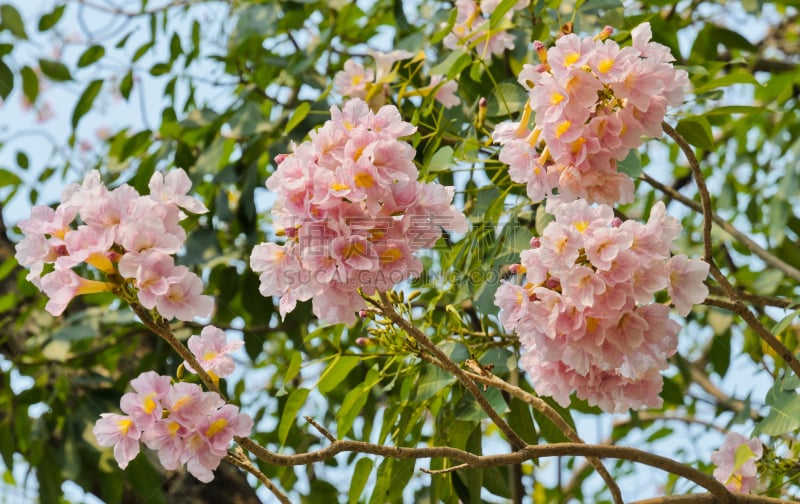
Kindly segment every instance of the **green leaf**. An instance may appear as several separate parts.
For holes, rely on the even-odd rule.
[[[160,76],[169,73],[171,69],[171,65],[167,63],[155,63],[151,68],[149,73],[153,76]]]
[[[437,151],[431,158],[428,168],[428,172],[437,172],[446,170],[452,167],[454,163],[453,158],[453,148],[449,146],[444,146]]]
[[[353,472],[352,478],[349,485],[348,498],[349,504],[357,504],[372,471],[374,463],[372,459],[364,457],[359,459],[356,463]]]
[[[0,7],[0,17],[2,22],[2,26],[6,28],[15,36],[21,39],[28,39],[24,26],[24,23],[18,10],[10,4],[5,4]]]
[[[298,125],[302,122],[311,110],[311,102],[301,102],[294,111],[288,121],[284,130],[284,134],[288,134],[290,132]]]
[[[755,436],[761,433],[772,436],[778,436],[795,430],[800,427],[800,396],[792,390],[784,390],[780,381],[778,381],[767,394],[765,402],[770,406],[769,414],[760,422],[755,427],[753,434]]]
[[[370,369],[363,383],[350,391],[345,397],[340,408],[336,413],[337,425],[337,434],[341,437],[346,436],[351,429],[355,418],[359,415],[369,396],[371,389],[378,380],[379,372],[374,369]]]
[[[29,166],[29,159],[26,153],[22,151],[17,151],[16,156],[17,166],[22,169],[27,169]]]
[[[489,97],[487,101],[487,117],[509,116],[515,114],[523,109],[528,99],[528,95],[524,88],[516,83],[500,83],[495,89]]]
[[[11,185],[14,186],[21,184],[22,182],[21,178],[18,175],[0,167],[0,187],[3,187]]]
[[[101,78],[93,81],[89,84],[81,95],[73,111],[71,122],[73,129],[76,129],[82,117],[91,110],[93,103],[101,89],[104,81]]]
[[[299,373],[301,368],[302,360],[302,356],[300,352],[293,352],[290,361],[289,366],[286,373],[284,377],[284,384],[291,382]]]
[[[121,80],[119,85],[119,89],[120,93],[126,100],[129,99],[130,95],[133,85],[133,75],[132,70],[127,72],[125,76]]]
[[[756,294],[765,295],[772,295],[777,290],[784,278],[784,273],[776,269],[769,269],[758,273],[752,283],[752,288]]]
[[[41,33],[53,27],[62,18],[66,5],[57,5],[52,12],[42,15],[39,20],[38,25],[38,29]]]
[[[502,0],[495,8],[492,12],[490,16],[490,28],[495,28],[502,22],[504,17],[506,13],[510,11],[517,2],[517,0]]]
[[[3,100],[7,99],[13,90],[14,84],[14,77],[13,73],[9,67],[0,59],[0,96]]]
[[[768,108],[763,107],[739,105],[731,105],[729,106],[723,106],[704,112],[705,116],[723,115],[744,114],[746,115],[771,112]]]
[[[29,103],[33,104],[35,103],[39,93],[39,79],[35,72],[29,66],[24,66],[20,72],[22,79],[23,92]]]
[[[786,316],[773,326],[771,330],[772,333],[777,336],[781,334],[786,328],[788,328],[797,315],[800,314],[800,307]]]
[[[309,390],[305,388],[298,388],[291,392],[284,407],[278,430],[278,436],[281,447],[283,446],[291,428],[295,423],[298,412],[305,402],[309,394]]]
[[[452,80],[458,74],[471,63],[471,59],[470,55],[461,51],[451,51],[445,60],[434,66],[430,71],[430,75],[446,75],[448,80]]]
[[[68,68],[63,63],[56,61],[45,59],[39,59],[39,65],[44,75],[54,81],[68,81],[73,79]]]
[[[455,408],[455,419],[465,421],[476,421],[488,418],[486,413],[471,394],[466,394]],[[508,405],[499,390],[495,388],[490,388],[485,391],[481,390],[482,394],[492,408],[497,412],[502,414],[508,411]]]
[[[61,475],[61,469],[58,465],[56,457],[52,456],[42,456],[36,468],[36,474],[39,485],[38,492],[39,500],[41,504],[60,504],[62,476]]]
[[[691,116],[683,119],[678,123],[675,129],[690,144],[705,150],[713,150],[714,146],[714,142],[710,125],[707,119],[701,116]]]
[[[695,88],[693,93],[699,94],[719,88],[726,87],[736,84],[750,84],[760,87],[761,85],[759,81],[754,78],[752,74],[741,72],[735,72],[720,78],[712,80]]]
[[[83,68],[90,65],[95,62],[102,58],[105,54],[105,48],[100,45],[93,45],[84,51],[80,57],[77,64],[78,68]]]
[[[643,168],[641,160],[641,152],[633,148],[624,160],[617,163],[617,168],[619,172],[624,173],[633,178],[637,178],[643,172]]]
[[[343,356],[337,356],[325,370],[321,375],[318,384],[318,391],[326,394],[338,386],[346,377],[360,362],[360,358],[353,355],[347,355]]]
[[[418,402],[422,402],[433,397],[456,380],[453,375],[433,365],[425,365],[417,385],[415,400]]]

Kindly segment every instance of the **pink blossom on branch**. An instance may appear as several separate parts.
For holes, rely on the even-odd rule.
[[[537,65],[525,64],[517,80],[528,90],[529,102],[519,121],[498,126],[493,140],[501,145],[500,160],[509,165],[509,173],[514,181],[527,184],[529,197],[536,202],[556,192],[563,198],[585,198],[592,202],[612,203],[632,201],[634,187],[630,177],[617,171],[618,164],[643,143],[642,137],[656,137],[662,135],[661,125],[668,107],[681,105],[688,82],[687,72],[673,68],[673,59],[666,46],[650,41],[652,34],[648,22],[632,29],[633,47],[621,47],[612,40],[601,37],[584,38],[571,34],[560,37],[548,51],[541,42],[535,44],[541,63]]]
[[[201,367],[213,378],[222,378],[231,374],[235,368],[235,363],[230,354],[243,346],[244,342],[240,340],[228,341],[226,333],[217,327],[210,325],[203,328],[200,335],[192,335],[189,339],[187,345],[198,361]],[[192,373],[196,372],[187,361],[183,361],[185,368]]]
[[[759,439],[749,439],[736,432],[728,433],[722,446],[711,454],[711,461],[717,466],[713,473],[714,477],[726,486],[728,490],[740,493],[750,493],[758,483],[756,461],[762,457],[763,445]]]
[[[294,147],[294,152],[280,158],[276,171],[267,181],[267,188],[277,193],[272,213],[275,226],[286,238],[286,244],[261,244],[254,247],[250,259],[251,267],[260,277],[260,293],[266,296],[279,295],[282,316],[294,309],[297,301],[312,299],[314,313],[323,321],[335,323],[353,323],[358,311],[367,307],[360,294],[372,295],[420,273],[422,265],[414,253],[434,244],[445,231],[465,232],[468,226],[465,216],[453,206],[454,188],[419,181],[414,148],[399,138],[415,133],[416,128],[402,119],[396,106],[384,106],[374,113],[363,100],[354,99],[346,102],[343,108],[332,107],[331,118],[320,129],[309,134],[310,140]]]
[[[499,317],[506,330],[515,331],[525,352],[520,365],[529,373],[537,393],[553,396],[563,406],[569,406],[571,392],[606,411],[622,412],[630,408],[659,407],[662,380],[658,372],[668,368],[667,359],[677,351],[678,324],[669,318],[669,306],[654,303],[654,294],[666,289],[679,312],[685,314],[708,293],[703,281],[708,274],[708,265],[697,259],[689,260],[684,256],[670,257],[669,247],[681,227],[675,218],[666,216],[663,203],[657,202],[646,225],[635,221],[618,222],[610,206],[592,206],[580,199],[567,203],[551,197],[545,209],[556,217],[532,243],[534,248],[521,252],[521,263],[513,271],[525,275],[524,286],[505,281],[496,291],[495,302],[501,309]],[[671,275],[680,281],[680,287],[669,287]]]
[[[173,255],[183,248],[187,235],[180,223],[185,216],[181,209],[198,213],[208,211],[202,203],[188,195],[191,183],[184,171],[179,169],[165,174],[155,172],[149,183],[151,194],[143,197],[131,186],[124,183],[110,191],[103,183],[97,170],[89,172],[80,184],[71,184],[62,191],[62,200],[56,209],[40,206],[33,207],[30,218],[18,223],[25,236],[16,246],[16,257],[20,264],[31,269],[27,278],[50,297],[46,309],[54,315],[60,315],[74,296],[87,293],[112,291],[121,292],[132,287],[141,305],[148,309],[156,309],[163,317],[187,320],[207,316],[213,307],[212,297],[202,295],[202,280],[184,266],[175,266]],[[84,264],[92,267],[108,282],[82,277],[70,269]],[[54,269],[43,276],[45,266],[51,264]],[[80,225],[73,226],[78,218]]]
[[[227,454],[227,450],[235,436],[249,436],[254,423],[248,414],[240,413],[237,406],[228,404],[216,393],[203,391],[199,385],[181,382],[171,385],[169,377],[147,371],[131,382],[134,392],[126,394],[121,401],[121,407],[129,416],[107,413],[103,413],[92,431],[101,446],[113,446],[115,458],[123,470],[140,451],[140,441],[157,452],[158,457],[165,469],[174,470],[184,463],[188,471],[201,481],[206,482],[213,480],[213,472]]]

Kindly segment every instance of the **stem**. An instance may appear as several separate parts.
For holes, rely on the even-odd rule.
[[[577,443],[583,443],[579,436],[556,411],[541,399],[492,375],[483,375],[463,370],[451,360],[426,336],[417,328],[397,313],[384,293],[380,293],[382,305],[372,300],[367,299],[374,304],[392,321],[411,335],[434,355],[435,359],[430,361],[436,365],[456,376],[463,385],[468,388],[484,410],[501,430],[507,435],[512,442],[516,439],[524,446],[524,442],[499,416],[488,403],[475,385],[474,380],[501,389],[531,405],[547,417],[570,440]],[[615,504],[620,504],[624,502],[619,488],[600,460],[592,459],[592,464],[606,483],[614,500]]]
[[[393,322],[404,330],[438,359],[442,363],[443,368],[455,376],[472,394],[478,403],[490,418],[506,436],[514,448],[519,448],[527,445],[494,410],[482,394],[473,381],[468,378],[463,370],[454,362],[447,357],[442,350],[438,347],[424,334],[395,311],[385,293],[380,292],[381,303],[371,301],[377,307]]]
[[[679,146],[688,160],[689,164],[697,185],[701,200],[703,219],[703,232],[704,258],[706,262],[711,263],[712,259],[712,248],[711,237],[712,217],[713,215],[710,196],[698,161],[691,147],[683,137],[667,123],[662,121],[662,128]]]
[[[541,413],[557,427],[567,439],[575,443],[585,443],[576,432],[563,418],[558,412],[542,399],[529,393],[517,386],[508,383],[496,376],[488,374],[487,375],[465,372],[470,378],[481,383],[495,387],[525,402]],[[587,457],[588,462],[592,465],[605,482],[615,502],[620,503],[624,502],[619,488],[614,479],[599,459],[594,457]]]
[[[202,367],[190,350],[175,337],[167,321],[162,318],[154,319],[150,313],[136,302],[130,304],[131,308],[147,327],[169,344],[176,352],[182,358],[189,363],[207,389],[217,393],[222,397],[225,397],[222,393],[218,385]]]

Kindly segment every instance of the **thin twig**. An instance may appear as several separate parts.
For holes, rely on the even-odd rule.
[[[680,496],[664,496],[632,502],[631,504],[716,504],[718,501],[715,495],[707,493],[695,494]],[[738,504],[785,504],[789,501],[764,496],[741,494],[736,493],[732,497],[732,502]]]
[[[219,386],[199,363],[193,353],[175,337],[167,321],[162,318],[155,320],[150,313],[137,303],[131,303],[130,306],[143,323],[151,330],[169,344],[177,354],[187,362],[199,377],[208,390],[215,392],[224,398]]]
[[[305,415],[304,419],[317,429],[323,436],[331,442],[336,442],[337,438],[329,431],[324,427],[309,416]]]
[[[433,470],[425,468],[421,468],[420,470],[425,473],[432,475],[439,475],[448,473],[463,469],[466,469],[470,467],[469,464],[462,464],[446,468]]]
[[[483,384],[497,388],[528,404],[541,413],[562,432],[567,439],[576,443],[585,443],[575,431],[553,407],[540,398],[491,374],[478,374],[464,371],[470,378]],[[614,479],[605,467],[600,459],[592,457],[587,457],[587,461],[591,464],[605,482],[615,502],[623,502],[621,491]]]

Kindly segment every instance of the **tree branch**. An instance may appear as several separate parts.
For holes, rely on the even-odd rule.
[[[682,150],[688,161],[700,194],[703,219],[703,232],[704,258],[706,262],[711,263],[712,259],[712,253],[711,232],[713,211],[711,205],[711,199],[698,161],[692,148],[682,136],[666,122],[662,120],[662,127],[665,133],[673,139]]]
[[[460,463],[463,467],[484,468],[513,465],[537,458],[560,456],[579,456],[599,458],[610,458],[628,460],[660,469],[687,479],[706,489],[722,504],[730,504],[737,502],[722,484],[707,474],[668,458],[633,448],[609,445],[594,445],[579,443],[559,443],[543,445],[527,445],[511,453],[496,455],[478,455],[459,449],[448,447],[434,447],[412,448],[387,446],[352,440],[337,440],[326,447],[316,451],[291,455],[282,455],[270,452],[245,437],[239,442],[249,450],[253,446],[252,453],[265,462],[283,466],[305,465],[329,459],[342,452],[363,453],[398,459],[420,459],[447,458]]]
[[[248,472],[254,476],[283,504],[291,504],[291,502],[286,494],[284,493],[278,488],[257,468],[253,464],[246,456],[240,447],[237,446],[233,454],[228,454],[225,458],[225,460],[238,467]]]
[[[750,310],[749,308],[742,303],[737,292],[724,275],[713,262],[709,265],[711,274],[723,288],[728,296],[733,302],[729,307],[744,320],[756,333],[763,340],[787,363],[797,376],[800,376],[800,362],[795,355],[762,324]]]
[[[491,374],[479,374],[463,370],[446,356],[440,349],[417,328],[411,324],[395,311],[384,294],[380,293],[384,306],[370,300],[390,319],[427,348],[434,354],[436,361],[430,361],[454,375],[469,389],[479,402],[486,402],[485,406],[481,404],[483,408],[492,419],[496,416],[517,439],[524,445],[524,441],[497,415],[474,384],[473,380],[500,389],[529,404],[546,416],[569,440],[578,443],[584,443],[581,439],[566,421],[549,405],[541,399]],[[610,474],[599,459],[589,460],[606,483],[615,503],[619,504],[624,502],[619,488]],[[507,431],[494,421],[504,433]]]
[[[386,317],[405,331],[439,360],[445,369],[457,378],[472,394],[483,410],[505,435],[516,449],[527,445],[494,410],[475,384],[470,380],[459,366],[445,355],[443,351],[418,329],[397,313],[385,293],[381,292],[380,296],[381,302],[371,301],[375,306],[379,308]]]

